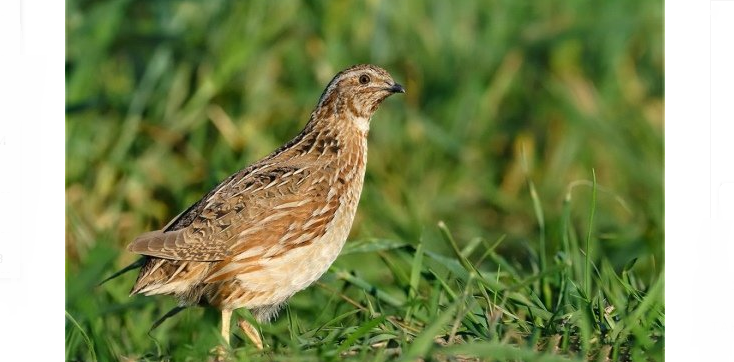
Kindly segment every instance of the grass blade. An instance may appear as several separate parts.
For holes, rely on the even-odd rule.
[[[421,334],[414,339],[411,347],[402,357],[399,361],[414,361],[419,357],[426,357],[434,345],[434,340],[452,319],[459,305],[460,300],[453,303],[439,315],[435,318],[433,322],[424,329]]]
[[[580,359],[571,359],[557,355],[547,354],[541,353],[530,349],[522,348],[499,342],[479,342],[467,344],[452,346],[441,349],[439,353],[443,355],[457,357],[490,357],[494,360],[520,360],[526,362],[558,362],[583,361]]]
[[[76,327],[81,334],[87,346],[89,352],[91,356],[91,361],[97,361],[96,353],[95,352],[94,347],[88,335],[77,321],[66,310],[65,312],[66,318]]]
[[[365,335],[373,328],[385,320],[385,316],[380,316],[370,320],[366,323],[361,326],[346,339],[339,347],[336,351],[336,356],[346,351],[360,338]]]
[[[383,301],[394,307],[400,307],[404,303],[394,297],[373,285],[369,283],[363,279],[351,274],[347,271],[343,270],[335,271],[336,276],[340,279],[344,280],[362,289],[367,293],[374,296]]]
[[[423,256],[423,244],[418,244],[413,259],[411,266],[410,287],[408,294],[408,298],[411,302],[415,299],[418,294],[418,288],[420,280]],[[406,312],[405,319],[406,323],[410,323],[411,319],[415,306],[414,302],[408,308]]]
[[[585,253],[585,291],[587,296],[591,294],[590,291],[591,278],[590,276],[591,262],[590,260],[591,256],[590,245],[593,229],[593,225],[596,202],[596,196],[597,186],[596,177],[594,169],[592,169],[593,184],[592,191],[592,196],[591,207],[588,224],[588,228],[586,240]]]

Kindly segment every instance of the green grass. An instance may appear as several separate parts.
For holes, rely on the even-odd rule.
[[[300,131],[325,85],[336,72],[354,63],[371,62],[387,69],[408,91],[385,102],[372,120],[367,176],[355,224],[345,249],[327,274],[317,284],[296,295],[273,323],[261,326],[267,350],[260,354],[236,331],[232,351],[237,360],[319,361],[448,360],[606,360],[663,361],[665,335],[663,225],[663,3],[625,0],[612,2],[425,1],[312,2],[142,1],[118,0],[99,2],[67,1],[66,166],[66,360],[203,361],[219,341],[219,313],[213,309],[189,308],[150,331],[153,322],[176,304],[172,297],[127,296],[135,277],[132,272],[99,287],[95,284],[136,258],[123,249],[138,233],[161,227],[228,175],[272,151]]]

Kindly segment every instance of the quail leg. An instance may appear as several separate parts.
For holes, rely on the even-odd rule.
[[[232,311],[224,309],[226,310],[222,310],[222,323],[221,336],[225,341],[225,345],[219,345],[210,351],[211,352],[216,354],[214,361],[218,362],[227,360],[227,351],[229,346],[230,338],[230,323]]]
[[[225,310],[222,310],[222,327],[221,334],[227,345],[229,345],[230,341],[230,322],[232,311],[227,309],[223,309]]]
[[[259,350],[263,350],[263,344],[260,336],[258,331],[252,324],[247,321],[243,319],[238,322],[238,326],[243,332],[254,344]]]

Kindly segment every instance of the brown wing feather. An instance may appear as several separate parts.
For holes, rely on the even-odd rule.
[[[308,245],[325,233],[328,223],[332,220],[339,205],[338,199],[326,204],[313,202],[297,206],[284,208],[275,215],[279,216],[263,224],[246,237],[239,240],[236,244],[232,245],[232,256],[221,262],[215,264],[211,267],[205,280],[207,283],[231,279],[235,276],[261,269],[258,262],[270,258],[275,258],[285,254],[292,249]]]
[[[130,251],[140,254],[168,259],[199,261],[219,261],[259,246],[264,254],[273,246],[286,250],[288,244],[297,245],[309,240],[304,239],[304,228],[308,227],[308,234],[322,235],[338,204],[338,195],[328,187],[331,183],[325,171],[318,171],[324,175],[314,175],[296,166],[278,166],[259,163],[227,179],[205,198],[200,201],[172,223],[171,227],[183,226],[171,231],[154,231],[140,235],[127,247]],[[315,224],[306,224],[310,219],[317,220]],[[278,254],[277,250],[271,253]]]
[[[313,130],[313,125],[310,121],[300,134],[263,159],[230,176],[219,184],[201,199],[192,205],[185,211],[178,215],[163,228],[163,232],[168,232],[178,230],[189,226],[197,216],[199,216],[206,207],[208,202],[214,195],[227,192],[225,186],[229,185],[233,179],[242,179],[246,178],[255,171],[260,169],[265,166],[277,163],[277,159],[287,159],[293,156],[293,153],[303,153],[301,149],[296,152],[289,152],[294,145],[299,144],[306,146],[313,144],[315,137],[307,135]]]

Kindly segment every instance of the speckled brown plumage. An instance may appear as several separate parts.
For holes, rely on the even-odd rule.
[[[131,294],[174,294],[183,305],[204,304],[223,310],[223,337],[229,341],[229,320],[232,309],[248,308],[259,322],[268,321],[288,298],[317,280],[337,257],[349,233],[361,193],[367,158],[367,140],[370,118],[382,101],[390,95],[403,90],[384,69],[371,65],[357,65],[338,73],[327,86],[303,131],[292,140],[265,158],[232,175],[162,229],[140,235],[128,247],[129,251],[147,256]],[[239,325],[258,347],[262,346],[257,332],[244,321]]]

